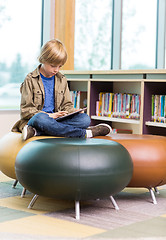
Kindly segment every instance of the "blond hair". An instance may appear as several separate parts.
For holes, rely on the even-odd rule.
[[[59,64],[64,65],[67,59],[67,53],[65,47],[61,41],[57,39],[53,39],[45,43],[41,49],[41,50],[40,54],[38,58],[39,62],[43,64],[46,63],[55,65]]]

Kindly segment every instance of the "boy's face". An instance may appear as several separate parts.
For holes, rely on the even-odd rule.
[[[57,74],[62,66],[63,65],[59,65],[61,64],[55,66],[51,64],[45,63],[43,64],[42,64],[41,68],[44,72],[44,76],[49,78],[50,77],[51,77]]]

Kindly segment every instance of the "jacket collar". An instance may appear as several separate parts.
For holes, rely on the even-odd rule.
[[[41,64],[32,72],[32,76],[34,77],[38,77],[39,76],[40,78],[40,70],[39,70],[41,66]],[[55,75],[55,79],[57,79],[57,78],[61,81],[63,80],[61,79],[65,76],[61,73],[59,72]]]
[[[40,71],[39,70],[41,66],[41,63],[32,73],[33,78],[34,77],[36,77],[40,76]]]

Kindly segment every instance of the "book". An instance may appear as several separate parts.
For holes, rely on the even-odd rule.
[[[85,91],[70,91],[71,100],[73,103],[75,109],[79,109],[82,108],[87,107],[87,92]]]
[[[154,120],[154,97],[156,96],[152,95],[152,99],[151,112],[151,116],[152,114],[151,119],[153,122]]]
[[[154,122],[166,123],[166,95],[152,95],[151,100],[151,120]]]
[[[83,108],[76,111],[63,116],[56,118],[57,121],[59,121],[69,118],[74,115],[79,113],[83,111],[86,111],[87,110],[87,106],[86,108]]]
[[[115,134],[120,133],[127,134],[131,134],[134,132],[132,130],[128,129],[113,129],[112,133]]]

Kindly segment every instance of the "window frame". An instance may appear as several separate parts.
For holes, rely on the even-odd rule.
[[[41,46],[43,45],[44,41],[46,41],[50,39],[51,31],[51,21],[50,17],[54,16],[54,12],[53,11],[51,12],[52,7],[54,4],[55,0],[41,0],[42,7],[41,8]],[[20,110],[16,108],[11,109],[5,108],[4,109],[0,109],[0,114],[7,113],[19,113]],[[48,27],[49,25],[49,29]]]
[[[165,67],[165,57],[166,52],[165,48],[166,34],[166,1],[158,0],[157,3],[157,21],[156,38],[156,55],[155,64],[155,68],[160,69],[164,69]]]
[[[166,1],[161,0],[157,0],[157,4],[156,27],[156,38],[155,61],[155,68],[158,69],[164,69],[166,68],[165,64],[166,54],[166,48],[165,50],[166,44]],[[117,69],[121,69],[121,43],[122,23],[122,14],[123,0],[113,0],[113,17],[112,21],[113,25],[112,40],[113,44],[112,49],[112,62],[111,68],[112,70]],[[117,15],[118,16],[120,17],[118,19]]]
[[[70,22],[71,28],[70,34],[64,34],[65,30],[63,28],[59,29],[58,36],[56,31],[57,25],[56,27],[55,18],[57,22],[59,20],[55,17],[56,13],[57,3],[59,7],[59,11],[64,12],[64,6],[66,10],[65,11],[70,12],[70,17],[75,20],[75,15],[74,11],[71,12],[67,3],[68,0],[42,0],[44,3],[44,11],[43,34],[43,43],[50,38],[58,37],[61,36],[65,37],[65,42],[71,42],[71,38],[74,39],[74,21]],[[112,12],[112,32],[111,55],[111,63],[110,70],[116,70],[121,69],[121,46],[122,24],[122,14],[123,0],[112,0],[113,7]],[[160,69],[165,69],[166,49],[165,51],[166,43],[166,1],[161,0],[157,0],[157,15],[156,32],[156,36],[155,63],[155,68]],[[72,51],[68,53],[70,58],[73,62],[73,66],[67,66],[63,69],[70,70],[74,70],[74,52]],[[71,2],[76,1],[74,0]]]
[[[41,35],[41,46],[52,38],[54,38],[55,18],[55,0],[42,0],[42,11],[41,16],[42,14],[41,20],[42,18]]]

